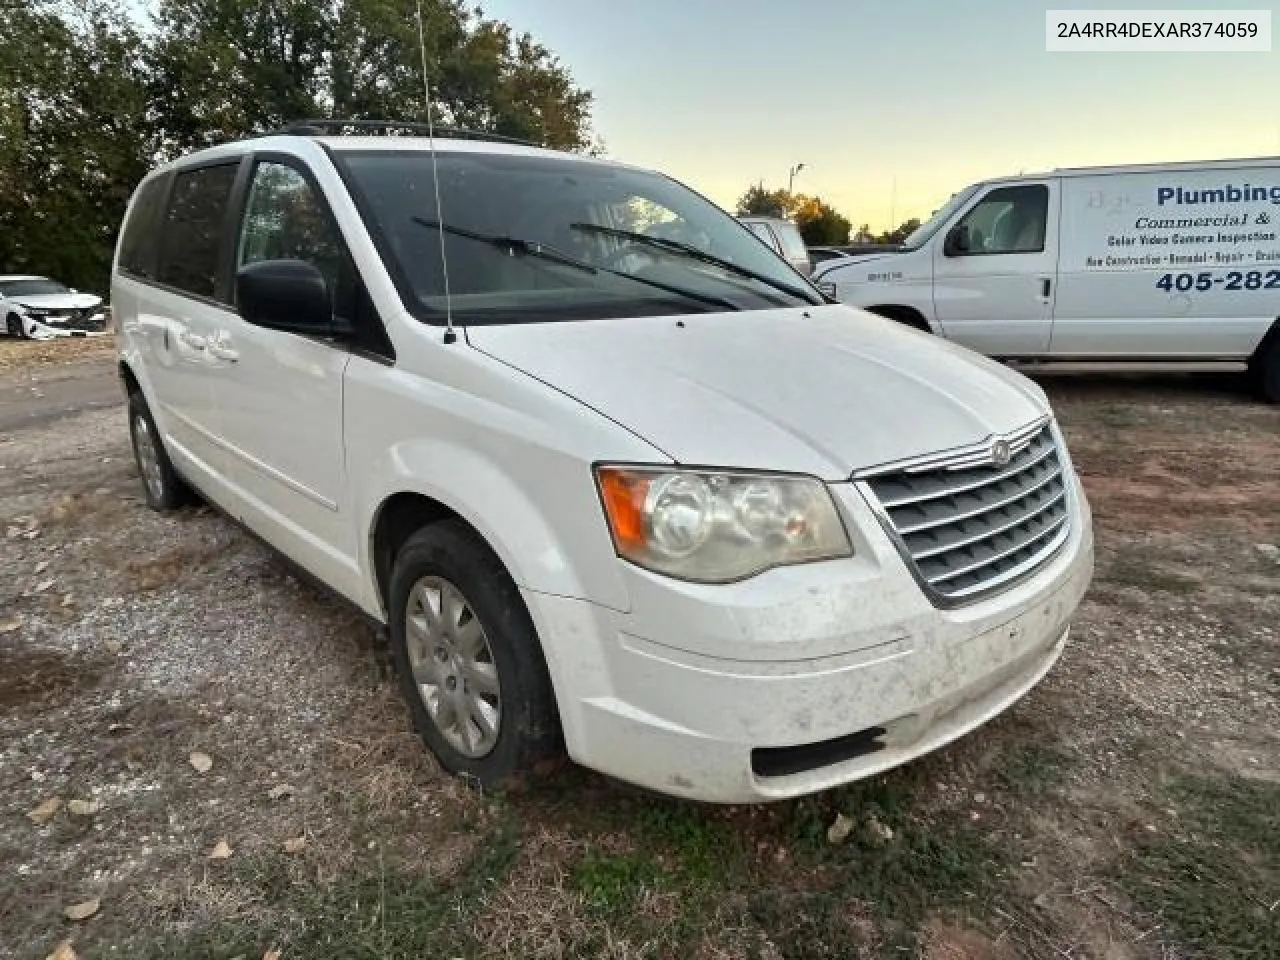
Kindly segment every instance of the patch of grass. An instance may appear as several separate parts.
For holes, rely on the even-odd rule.
[[[659,801],[642,808],[633,824],[641,843],[647,846],[665,847],[670,853],[684,882],[693,885],[715,885],[721,883],[741,860],[740,837],[726,822],[715,820],[715,808],[680,802]]]
[[[794,825],[797,846],[810,870],[816,860],[835,878],[832,892],[841,903],[860,902],[870,906],[879,926],[888,956],[919,948],[920,931],[931,914],[964,909],[981,917],[988,903],[1010,897],[1006,880],[1008,855],[989,840],[987,827],[971,823],[961,811],[925,816],[918,798],[928,772],[919,764],[836,791],[831,798],[821,797],[798,803]],[[858,824],[846,842],[837,846],[828,842],[827,829],[840,811]],[[819,896],[811,908],[830,912]],[[769,911],[757,914],[762,924],[768,919]],[[769,927],[771,937],[786,931]]]
[[[1116,558],[1099,573],[1098,579],[1101,585],[1115,587],[1127,587],[1183,595],[1194,593],[1199,589],[1200,581],[1194,576],[1160,567],[1139,556],[1126,555]]]
[[[287,956],[333,958],[337,960],[417,960],[425,956],[474,956],[477,952],[470,923],[486,893],[499,883],[517,855],[519,838],[508,824],[489,837],[480,854],[455,880],[439,882],[423,872],[369,859],[331,885],[321,885],[312,875],[279,855],[250,858],[235,867],[234,879],[255,905],[254,912],[270,920],[222,923],[154,944],[149,956],[230,960],[235,957],[258,957],[274,945]]]
[[[589,907],[606,915],[619,915],[627,913],[644,893],[665,886],[665,877],[657,861],[647,854],[627,854],[613,855],[589,853],[572,869],[571,887],[582,894]]]
[[[1132,405],[1098,405],[1091,413],[1090,421],[1107,427],[1120,429],[1135,427],[1142,424],[1142,418]]]
[[[1166,802],[1178,815],[1167,819],[1160,832],[1139,838],[1139,847],[1114,866],[1115,879],[1139,907],[1176,932],[1184,942],[1211,957],[1232,960],[1280,956],[1280,785],[1237,778],[1207,779],[1185,777],[1167,787]]]
[[[875,938],[865,924],[864,908],[848,900],[840,891],[791,891],[767,889],[751,897],[750,912],[752,920],[768,933],[770,939],[785,960],[842,960],[865,955]]]
[[[1003,752],[996,761],[992,772],[997,782],[1012,792],[1035,795],[1040,794],[1060,784],[1076,760],[1054,746],[1031,742],[1019,744]]]

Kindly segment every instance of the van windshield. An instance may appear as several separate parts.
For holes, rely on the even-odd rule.
[[[367,224],[411,312],[428,323],[444,322],[446,262],[452,314],[460,324],[509,323],[764,309],[823,303],[821,296],[739,222],[702,197],[666,177],[583,158],[462,151],[437,152],[440,210],[436,205],[431,154],[424,151],[352,151],[337,157]]]
[[[957,209],[967,202],[977,191],[979,185],[975,184],[955,194],[924,223],[909,235],[903,243],[901,250],[908,251],[917,249],[925,244],[953,215]]]

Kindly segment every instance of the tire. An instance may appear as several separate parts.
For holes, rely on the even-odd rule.
[[[1258,391],[1264,399],[1273,403],[1280,403],[1280,336],[1273,332],[1264,343],[1250,365],[1250,374]]]
[[[158,430],[145,400],[140,392],[129,393],[128,410],[131,441],[147,504],[154,510],[162,512],[173,510],[193,502],[195,498],[190,488],[175,471],[164,447]]]
[[[516,585],[492,550],[463,522],[451,519],[428,525],[410,536],[394,559],[389,588],[390,645],[399,682],[417,731],[445,769],[491,788],[539,770],[562,754],[560,728],[553,690],[536,631]],[[450,589],[458,594],[449,606]],[[452,620],[453,628],[437,626]],[[451,608],[455,616],[441,615]]]
[[[8,336],[21,339],[25,337],[25,333],[20,316],[15,313],[9,313],[6,319],[6,331]]]

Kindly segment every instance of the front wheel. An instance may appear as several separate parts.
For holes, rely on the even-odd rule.
[[[6,319],[6,329],[8,336],[16,338],[25,338],[25,333],[21,317],[16,313],[9,313]]]
[[[451,520],[433,524],[410,536],[394,561],[389,591],[390,639],[398,678],[417,730],[445,769],[491,787],[528,772],[560,754],[560,729],[551,683],[534,626],[516,586],[494,552],[462,522]]]

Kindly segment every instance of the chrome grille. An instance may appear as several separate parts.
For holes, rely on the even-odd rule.
[[[901,552],[934,601],[949,606],[973,600],[1034,571],[1057,551],[1069,534],[1068,492],[1062,463],[1051,426],[1045,419],[1001,439],[1008,444],[1009,460],[999,467],[992,463],[993,439],[969,449],[875,471],[858,479],[861,487],[878,509]]]

